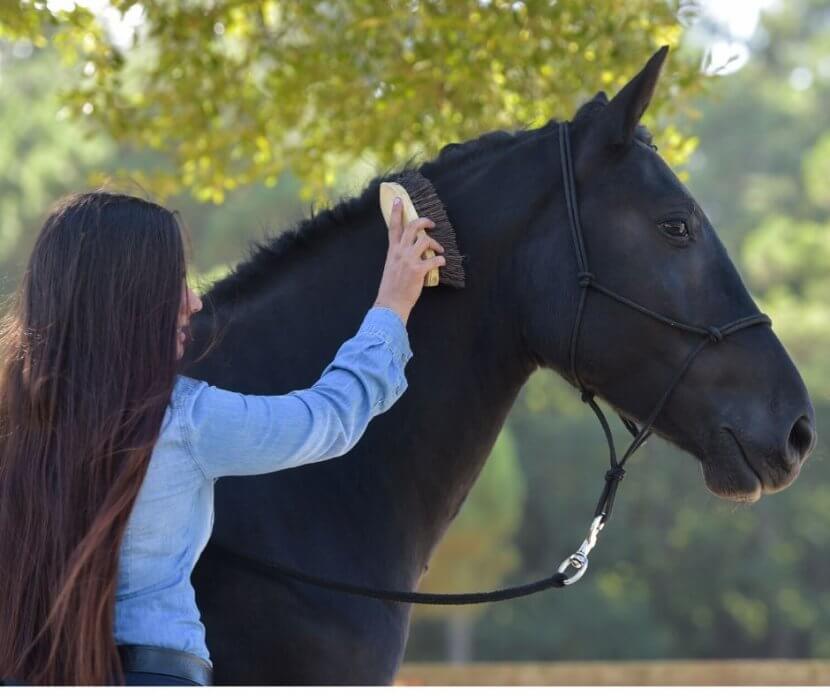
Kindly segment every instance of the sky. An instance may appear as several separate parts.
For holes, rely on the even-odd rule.
[[[778,4],[777,0],[703,0],[702,4],[707,14],[727,25],[732,35],[737,39],[748,40],[754,32],[757,26],[761,10],[770,8]]]
[[[781,0],[699,0],[704,21],[692,33],[691,40],[701,43],[705,46],[706,54],[703,61],[703,69],[705,73],[723,75],[737,71],[749,60],[751,53],[748,45],[756,30],[762,11],[775,7]]]

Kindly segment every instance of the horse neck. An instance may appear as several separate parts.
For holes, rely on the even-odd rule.
[[[424,563],[458,511],[478,476],[519,391],[535,367],[521,349],[520,327],[516,324],[509,294],[499,290],[499,285],[472,281],[465,290],[441,295],[427,290],[412,315],[409,328],[413,357],[406,370],[409,388],[385,419],[384,427],[373,430],[367,448],[379,454],[361,464],[371,469],[386,509],[384,516],[396,530],[396,537],[409,540],[408,556]]]
[[[414,357],[406,367],[408,389],[393,407],[371,424],[359,444],[341,462],[323,469],[325,480],[318,478],[288,490],[294,482],[282,480],[281,496],[316,496],[308,484],[342,492],[318,523],[328,525],[347,519],[350,527],[366,531],[378,556],[388,559],[397,577],[406,576],[413,583],[475,482],[521,388],[537,365],[536,356],[526,348],[526,315],[519,306],[517,279],[525,269],[511,240],[530,225],[542,205],[551,205],[551,192],[536,196],[533,205],[522,205],[519,189],[502,191],[502,202],[494,202],[477,190],[447,201],[465,263],[467,286],[461,290],[443,287],[425,288],[406,325]],[[214,309],[220,324],[228,324],[227,339],[207,361],[189,372],[226,388],[257,393],[282,393],[313,384],[340,344],[352,334],[376,295],[388,243],[386,229],[377,210],[368,208],[348,225],[298,250],[296,264],[281,258],[279,271],[238,306],[224,298]],[[529,181],[538,180],[550,172],[530,170],[524,173]],[[247,354],[238,360],[234,353],[243,349]],[[522,154],[523,168],[532,161]],[[513,229],[498,229],[499,225],[513,225]]]

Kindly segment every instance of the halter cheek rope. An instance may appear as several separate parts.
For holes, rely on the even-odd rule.
[[[589,267],[581,228],[567,121],[559,125],[559,140],[564,192],[577,264],[577,279],[581,290],[569,350],[570,372],[581,393],[582,399],[593,410],[604,432],[610,454],[610,466],[605,475],[605,483],[586,537],[577,551],[565,559],[554,574],[539,581],[489,592],[458,594],[438,594],[375,589],[314,576],[278,563],[257,559],[211,543],[212,550],[261,575],[275,577],[288,577],[321,587],[366,597],[407,603],[457,605],[499,601],[524,596],[555,587],[563,587],[577,582],[587,570],[589,554],[597,542],[598,535],[610,518],[618,486],[625,473],[624,465],[650,435],[652,426],[666,404],[671,394],[699,353],[709,344],[718,343],[731,334],[752,326],[772,323],[766,314],[755,314],[718,327],[704,327],[683,323],[647,308],[599,284]],[[701,336],[702,340],[694,346],[640,429],[627,418],[620,417],[634,438],[621,459],[617,459],[613,436],[606,417],[595,399],[595,395],[579,377],[576,359],[582,321],[589,289],[593,289],[622,304],[676,329]]]
[[[672,392],[699,353],[710,343],[719,343],[727,336],[742,329],[761,324],[770,325],[771,319],[763,313],[754,314],[718,327],[704,327],[684,323],[649,309],[601,285],[590,270],[581,227],[567,121],[558,128],[564,191],[577,264],[577,278],[581,290],[569,350],[570,373],[581,392],[582,400],[589,405],[596,415],[605,435],[610,455],[610,466],[605,475],[605,484],[597,505],[588,535],[579,550],[562,562],[558,570],[569,575],[565,585],[578,581],[587,569],[589,552],[596,543],[598,535],[610,518],[617,489],[625,473],[624,467],[628,460],[650,436],[652,426],[666,404]],[[576,360],[580,331],[589,288],[593,289],[626,306],[674,328],[704,337],[692,349],[640,429],[633,422],[623,417],[622,421],[634,438],[621,459],[617,459],[613,436],[606,417],[595,399],[595,395],[579,377]]]

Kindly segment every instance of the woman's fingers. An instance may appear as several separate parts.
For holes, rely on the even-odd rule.
[[[428,272],[445,265],[444,248],[438,241],[429,236],[425,230],[435,227],[435,223],[427,217],[421,217],[404,225],[403,205],[393,203],[389,224],[390,244],[378,292],[377,302],[397,310],[405,324],[412,307],[419,298],[424,286],[424,279]],[[429,248],[437,254],[427,259],[421,257]]]
[[[443,254],[444,250],[443,246],[433,238],[424,232],[420,232],[413,246],[416,252],[420,257],[428,248],[439,254]]]
[[[446,256],[438,255],[428,259],[424,259],[419,262],[419,267],[423,272],[425,274],[434,268],[438,268],[446,264]]]
[[[390,245],[400,243],[403,230],[403,206],[400,199],[396,197],[393,202],[390,217],[390,221],[388,229],[389,233],[389,239]]]
[[[401,243],[405,246],[410,246],[415,242],[416,236],[421,229],[430,228],[434,227],[435,223],[427,217],[420,217],[413,220],[406,225],[401,236]]]

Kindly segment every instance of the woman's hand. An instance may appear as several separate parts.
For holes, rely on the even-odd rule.
[[[445,265],[444,248],[426,233],[425,228],[433,228],[436,224],[428,218],[422,217],[412,221],[403,227],[403,208],[400,198],[396,197],[393,203],[389,227],[389,247],[375,306],[385,306],[397,312],[406,325],[410,311],[419,298],[422,290],[426,274],[432,269]],[[428,249],[435,250],[436,256],[422,260],[421,255]]]

